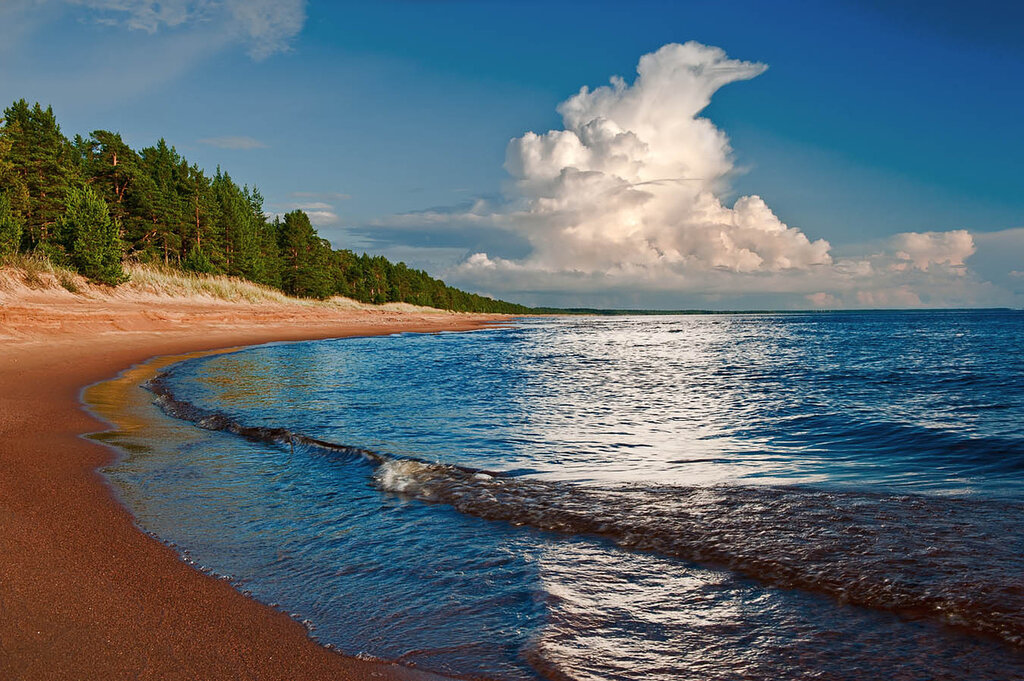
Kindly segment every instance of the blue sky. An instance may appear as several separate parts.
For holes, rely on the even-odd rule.
[[[23,98],[52,104],[67,135],[112,128],[137,148],[164,137],[190,159],[212,170],[218,163],[239,181],[259,185],[272,212],[304,206],[335,246],[372,250],[425,268],[464,287],[529,303],[661,307],[1024,306],[1024,133],[1020,127],[1024,108],[1024,9],[1004,3],[842,2],[599,3],[333,2],[210,0],[151,2],[132,0],[5,0],[0,6],[0,100]],[[627,87],[619,103],[583,102],[588,117],[611,116],[615,132],[691,122],[676,138],[662,139],[633,160],[661,169],[706,164],[719,170],[700,190],[715,196],[711,214],[697,190],[649,184],[647,175],[615,170],[584,143],[588,167],[565,161],[541,140],[508,146],[530,131],[579,137],[556,108],[583,87],[598,88],[621,75]],[[767,64],[767,71],[711,89],[711,104],[701,111],[656,110],[670,93],[702,84],[690,77],[715,64]],[[708,118],[731,145],[696,159],[675,143],[700,127],[699,118]],[[638,59],[655,52],[663,75],[635,82]],[[543,184],[568,167],[591,175],[587,185]],[[511,154],[540,160],[541,165],[514,176],[504,167]],[[664,45],[689,41],[725,51],[659,51]],[[632,196],[630,207],[604,202],[610,187]],[[764,205],[778,221],[750,223]],[[756,204],[733,202],[751,194],[764,200]],[[682,64],[692,75],[672,76]]]

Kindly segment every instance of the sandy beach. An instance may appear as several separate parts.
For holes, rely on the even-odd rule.
[[[72,294],[57,288],[34,290],[8,285],[0,297],[0,557],[0,679],[47,679],[438,679],[397,665],[344,657],[313,642],[302,626],[285,615],[240,594],[227,583],[194,570],[167,547],[137,529],[130,514],[113,497],[97,469],[112,459],[112,451],[80,435],[105,429],[103,424],[83,411],[80,397],[83,387],[116,376],[121,370],[156,356],[267,342],[413,331],[465,330],[478,327],[497,317],[411,310],[351,309],[266,303],[256,305],[203,298],[175,298],[139,295]]]

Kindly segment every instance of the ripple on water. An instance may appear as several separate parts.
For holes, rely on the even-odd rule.
[[[1024,503],[1024,314],[978,313],[837,314],[535,320],[501,331],[276,345],[177,365],[165,382],[186,409],[177,415],[204,422],[209,433],[179,421],[180,438],[163,429],[109,472],[142,525],[267,602],[276,602],[311,622],[315,636],[344,650],[412,662],[430,669],[511,679],[1014,678],[1024,666]]]

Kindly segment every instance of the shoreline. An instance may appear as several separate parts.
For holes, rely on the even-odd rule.
[[[47,299],[40,294],[31,300],[0,301],[0,347],[5,361],[0,362],[0,556],[0,677],[14,679],[107,678],[355,679],[434,680],[444,677],[391,663],[349,658],[315,642],[301,623],[185,563],[176,551],[143,532],[98,469],[117,457],[112,448],[82,436],[107,430],[110,426],[83,408],[83,391],[153,358],[277,342],[397,333],[471,330],[506,320],[508,316],[371,310],[329,311],[202,301],[144,301]]]
[[[231,584],[231,578],[193,563],[181,549],[140,524],[114,482],[102,470],[115,464],[123,457],[130,457],[139,445],[137,437],[132,445],[118,443],[123,439],[133,440],[132,433],[139,430],[159,430],[163,422],[173,422],[176,426],[185,423],[190,428],[199,428],[195,424],[181,421],[163,412],[154,402],[155,395],[142,387],[146,382],[177,364],[198,358],[239,352],[265,344],[254,344],[204,350],[175,355],[158,355],[120,371],[116,376],[81,388],[80,399],[82,409],[105,425],[104,429],[80,435],[85,440],[99,443],[112,451],[113,456],[96,470],[109,493],[132,517],[134,525],[140,532],[170,549],[180,560],[208,577]],[[355,658],[325,643],[316,640],[311,631],[293,614],[289,614],[287,610],[261,600],[232,584],[233,588],[245,597],[286,616],[303,627],[306,636],[317,644],[347,658],[385,667],[397,674],[397,678],[413,681],[452,681],[457,678],[372,656]],[[372,669],[377,679],[381,670]],[[359,336],[345,336],[340,338],[354,338]]]

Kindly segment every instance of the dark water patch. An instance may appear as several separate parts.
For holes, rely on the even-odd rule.
[[[842,603],[894,611],[906,617],[927,617],[999,638],[1018,647],[1024,645],[1024,541],[1020,531],[1024,518],[1024,504],[780,488],[709,487],[693,488],[665,487],[596,490],[542,481],[496,478],[413,461],[388,461],[374,473],[380,488],[430,502],[448,504],[464,513],[565,534],[604,536],[622,547],[655,552],[698,563],[727,567],[757,580],[785,588],[797,588],[832,596]]]
[[[975,476],[985,477],[1024,472],[1024,441],[1019,437],[971,434],[901,422],[850,419],[849,415],[824,413],[808,415],[780,416],[777,422],[768,427],[756,425],[732,432],[751,438],[763,438],[767,443],[795,448],[814,449],[833,459],[848,458],[860,461],[889,460],[896,456],[904,463],[918,462],[921,467],[957,466]],[[980,409],[1012,409],[1011,405],[951,406],[949,410],[975,412]]]
[[[623,548],[653,552],[697,563],[726,567],[764,583],[829,595],[844,604],[888,610],[910,618],[931,618],[1018,646],[1024,645],[1024,504],[999,501],[812,490],[788,487],[689,486],[634,486],[604,489],[509,476],[481,469],[403,458],[314,438],[285,429],[243,425],[227,415],[201,408],[173,396],[164,373],[148,384],[165,412],[209,430],[222,431],[260,442],[309,447],[374,464],[373,479],[382,490],[433,503],[446,504],[465,514],[561,534],[605,537]]]
[[[206,430],[227,432],[252,441],[278,445],[311,447],[345,457],[360,459],[379,464],[395,460],[417,461],[415,459],[401,458],[367,449],[333,442],[308,436],[282,427],[250,426],[241,423],[225,413],[203,408],[175,397],[168,384],[168,372],[163,372],[146,383],[145,387],[157,396],[157,403],[167,415],[191,422]],[[471,474],[478,473],[504,477],[505,473],[452,465],[455,470]]]

